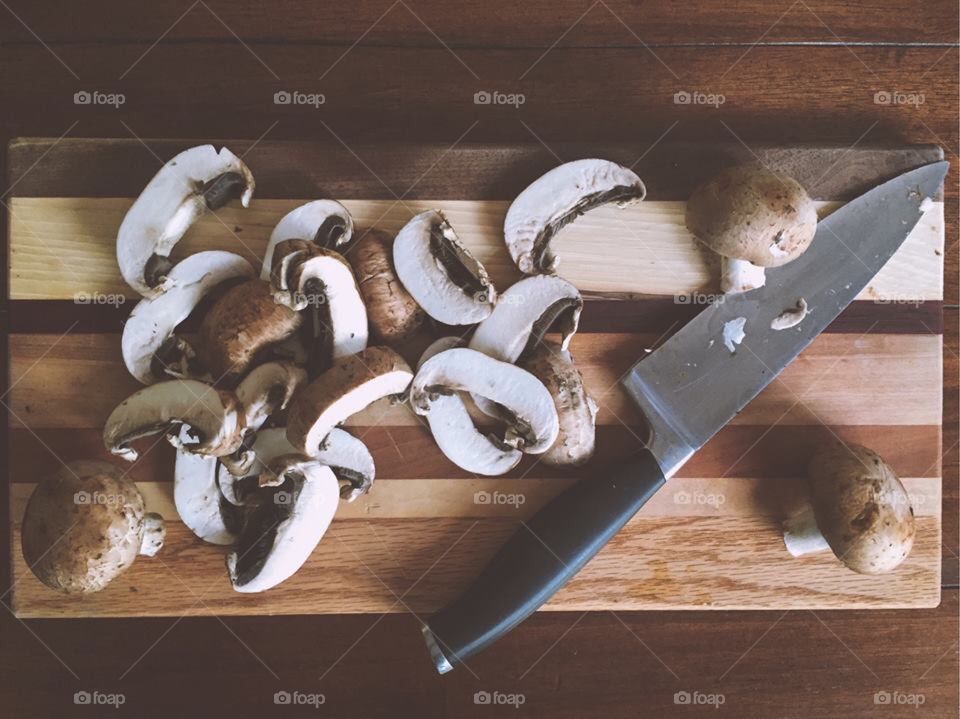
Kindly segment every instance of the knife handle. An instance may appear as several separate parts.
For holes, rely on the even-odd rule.
[[[424,636],[437,670],[442,674],[509,631],[545,603],[594,556],[630,519],[665,482],[665,475],[650,451],[644,450],[600,476],[581,480],[549,502],[517,530],[460,598],[429,619],[423,627]]]

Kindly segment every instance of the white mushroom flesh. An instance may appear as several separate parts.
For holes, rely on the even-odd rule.
[[[492,312],[496,299],[496,292],[482,264],[476,260],[459,239],[451,226],[439,211],[431,210],[415,216],[398,233],[393,246],[393,256],[396,273],[404,287],[425,312],[438,321],[450,325],[466,325],[482,321]]]
[[[745,292],[764,286],[766,280],[764,268],[744,260],[721,257],[721,292],[725,294],[733,294]]]
[[[351,240],[354,229],[353,219],[348,210],[341,204],[333,200],[317,200],[302,205],[289,212],[281,219],[272,232],[265,253],[260,279],[270,280],[274,247],[281,242],[293,239],[306,240],[329,249],[334,249],[344,246]]]
[[[253,176],[241,160],[225,147],[218,151],[211,144],[185,150],[166,163],[150,181],[124,217],[118,233],[116,249],[121,274],[130,286],[144,296],[153,296],[169,289],[172,283],[168,275],[172,264],[168,258],[173,248],[197,218],[210,209],[217,209],[236,197],[247,208],[254,192]]]
[[[142,299],[133,310],[124,326],[121,342],[122,355],[127,368],[134,377],[143,384],[150,384],[172,377],[202,379],[202,373],[191,370],[190,361],[195,355],[188,342],[174,335],[177,326],[191,314],[202,299],[218,286],[232,280],[253,278],[253,269],[245,259],[233,253],[221,251],[206,251],[190,255],[172,268],[168,275],[171,287],[161,295]]]
[[[745,329],[746,317],[739,317],[728,321],[724,325],[722,335],[724,345],[730,353],[735,353],[737,347],[745,338]]]
[[[551,252],[550,243],[553,237],[567,224],[591,209],[609,203],[614,203],[621,207],[644,200],[646,190],[640,178],[629,169],[609,161],[598,159],[584,159],[563,164],[549,171],[526,188],[509,207],[504,224],[505,241],[512,258],[522,272],[526,274],[554,273],[560,260]]]
[[[227,501],[220,490],[217,479],[219,463],[216,457],[197,455],[178,448],[174,468],[174,500],[177,511],[184,524],[198,537],[206,542],[218,545],[228,545],[236,541],[242,522],[242,510]]]
[[[810,311],[805,299],[801,298],[798,302],[795,308],[786,310],[771,321],[771,329],[778,331],[789,329],[800,324]]]

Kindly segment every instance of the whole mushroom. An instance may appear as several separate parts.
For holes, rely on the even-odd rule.
[[[742,165],[725,169],[695,190],[686,206],[686,226],[697,238],[722,257],[721,290],[726,293],[744,292],[762,286],[765,282],[763,268],[781,266],[795,259],[805,251],[816,234],[817,216],[815,205],[803,187],[792,178],[755,165]]]
[[[830,548],[841,562],[854,571],[866,574],[877,574],[891,571],[901,564],[911,551],[915,533],[915,519],[909,496],[895,473],[877,453],[865,447],[834,442],[815,454],[808,468],[811,499],[808,508],[784,522],[784,541],[789,552],[796,557]]]
[[[102,590],[114,579],[131,566],[138,554],[154,556],[163,545],[165,530],[163,519],[157,514],[145,512],[144,500],[135,484],[110,463],[94,460],[76,460],[61,466],[58,471],[40,481],[28,501],[22,525],[22,550],[25,561],[39,580],[49,587],[70,594],[89,593]]]

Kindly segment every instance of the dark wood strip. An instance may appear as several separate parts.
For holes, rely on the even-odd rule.
[[[551,143],[550,151],[539,144],[507,145],[464,143],[452,149],[448,143],[402,145],[394,143],[360,144],[347,149],[338,144],[264,141],[253,146],[249,141],[217,141],[245,158],[257,180],[258,198],[309,199],[321,196],[341,198],[394,199],[416,178],[421,178],[404,199],[511,200],[533,180],[559,163],[557,158],[603,157],[633,167],[641,177],[650,178],[647,197],[652,200],[686,200],[695,186],[725,166],[758,160],[799,180],[817,200],[846,200],[904,171],[941,159],[944,153],[934,145],[903,148],[796,147],[748,147],[736,142],[709,143],[663,142],[656,145],[640,142]],[[90,140],[20,139],[9,147],[9,177],[17,196],[42,197],[134,197],[158,169],[158,160],[137,140]],[[164,160],[201,141],[150,140],[149,147]]]
[[[503,7],[479,0],[451,4],[440,0],[393,3],[389,0],[371,0],[325,5],[289,0],[279,3],[243,3],[215,0],[192,6],[169,0],[152,2],[149,14],[122,0],[98,0],[84,3],[82,12],[75,3],[59,0],[39,5],[28,0],[8,0],[9,10],[16,13],[26,25],[11,21],[0,26],[0,41],[11,43],[64,42],[153,42],[162,35],[165,45],[198,42],[236,43],[233,33],[248,42],[350,45],[362,37],[362,44],[436,48],[440,38],[450,46],[547,47],[562,37],[562,46],[630,46],[706,43],[848,42],[921,43],[956,42],[957,32],[956,6],[945,0],[937,0],[918,7],[893,0],[876,0],[870,4],[810,2],[806,5],[783,5],[756,0],[746,0],[735,5],[717,0],[685,5],[667,1],[637,3],[615,0],[593,5],[573,0],[532,0],[503,11]]]
[[[119,306],[79,304],[66,300],[16,300],[9,303],[10,332],[17,334],[56,334],[65,332],[110,334],[122,332],[123,324],[135,305],[135,301],[130,300]],[[640,300],[610,300],[588,299],[581,317],[580,333],[652,333],[658,335],[680,327],[698,314],[705,305],[668,298],[651,296]],[[852,303],[825,331],[829,333],[930,334],[943,334],[943,304],[938,301],[907,303],[879,303],[865,300]],[[198,318],[190,317],[181,326],[184,332],[195,332],[199,325]]]
[[[825,428],[814,426],[776,426],[771,428],[747,425],[727,426],[680,470],[679,477],[737,477],[778,479],[803,475],[810,454],[818,444],[832,438],[833,434]],[[395,479],[470,479],[474,476],[457,468],[442,455],[426,427],[389,427],[353,428],[349,430],[365,442],[374,456],[380,477]],[[10,469],[12,482],[31,483],[58,467],[60,459],[67,461],[84,457],[111,459],[102,445],[100,433],[94,429],[46,429],[40,430],[12,429],[10,433]],[[863,425],[831,428],[846,441],[865,444],[882,454],[900,476],[929,477],[939,475],[939,428],[927,426],[874,426]],[[578,470],[552,469],[528,456],[505,479],[588,476],[602,470],[605,464],[627,456],[638,448],[645,433],[643,427],[602,426],[597,434],[597,460]],[[172,481],[174,451],[167,443],[153,438],[138,445],[146,451],[130,472],[139,481]]]

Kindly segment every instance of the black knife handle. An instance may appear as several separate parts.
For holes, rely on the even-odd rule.
[[[663,472],[650,451],[644,450],[600,477],[583,479],[552,500],[516,531],[459,599],[429,619],[422,630],[436,667],[442,674],[506,633],[539,608],[585,565],[630,519],[666,481]]]

